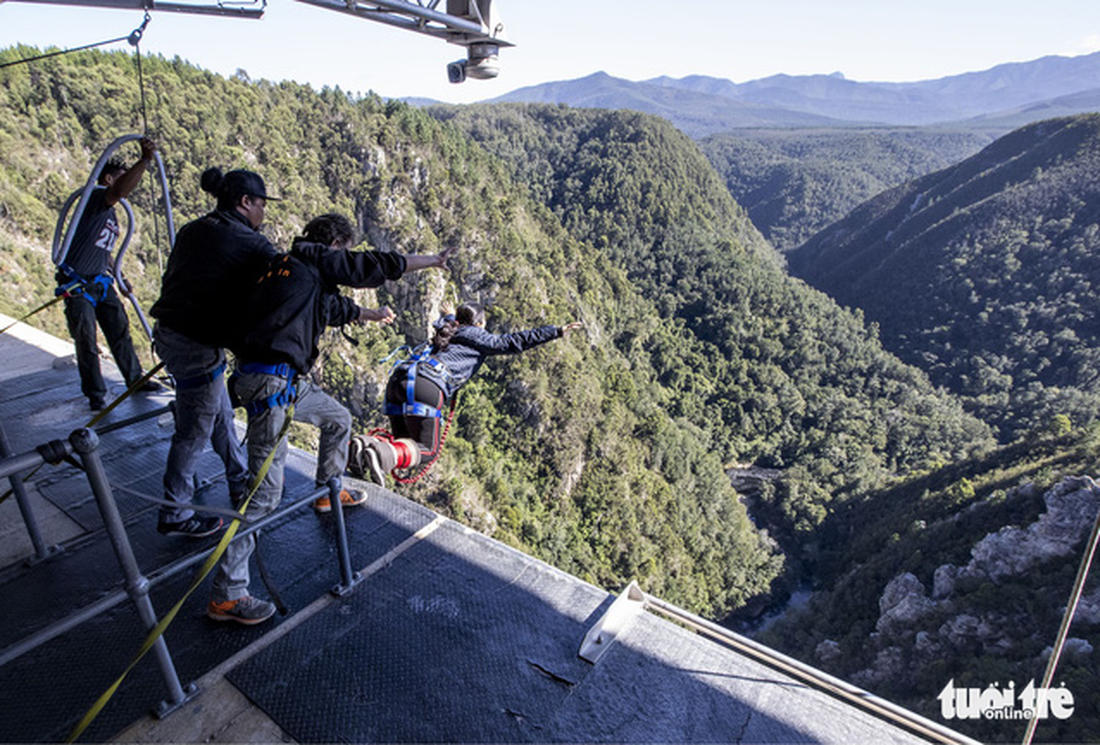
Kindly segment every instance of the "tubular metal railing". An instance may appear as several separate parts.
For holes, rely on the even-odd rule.
[[[20,475],[49,463],[54,464],[75,454],[79,457],[103,520],[107,534],[124,576],[124,586],[0,650],[0,667],[37,648],[129,599],[133,602],[147,631],[157,626],[158,619],[148,594],[152,587],[207,559],[214,549],[187,556],[143,574],[134,553],[100,456],[99,434],[114,431],[172,410],[170,405],[95,429],[75,429],[67,439],[51,440],[26,453],[13,454],[0,424],[0,478],[10,479],[34,547],[36,561],[50,556],[34,518]],[[336,527],[340,581],[332,589],[333,594],[344,595],[360,582],[360,577],[352,568],[338,479],[334,478],[327,484],[284,504],[261,519],[246,522],[234,540],[255,533],[276,520],[322,496],[328,495],[333,505]],[[196,684],[181,685],[165,640],[161,636],[154,644],[153,650],[167,689],[167,698],[159,703],[154,712],[159,717],[165,716],[181,706],[198,692]],[[194,505],[195,511],[203,511],[202,506]]]

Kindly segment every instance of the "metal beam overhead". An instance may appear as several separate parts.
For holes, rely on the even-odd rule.
[[[240,18],[257,19],[262,17],[266,8],[266,0],[247,0],[241,3],[194,4],[190,3],[162,2],[158,0],[5,0],[9,2],[19,2],[39,4],[66,5],[73,6],[145,11],[150,12],[160,11],[236,17]]]

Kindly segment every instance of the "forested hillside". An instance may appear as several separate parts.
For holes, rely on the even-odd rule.
[[[1005,442],[1062,414],[1079,424],[1093,420],[1100,402],[1100,305],[1096,298],[1100,255],[1100,115],[1083,115],[1033,124],[1008,134],[965,162],[907,183],[871,200],[788,255],[792,271],[848,306],[859,308],[880,326],[884,344],[906,360],[925,369],[934,381],[958,394],[973,412],[998,427]]]
[[[758,513],[789,547],[809,535],[830,510],[831,502],[893,476],[965,455],[990,443],[983,424],[963,415],[956,403],[934,391],[924,376],[883,351],[872,328],[785,274],[781,261],[753,227],[693,142],[666,122],[647,115],[530,105],[498,105],[431,109],[435,115],[459,124],[491,151],[512,163],[518,178],[556,214],[569,232],[611,258],[658,308],[669,326],[685,330],[671,346],[662,339],[625,334],[619,343],[636,362],[646,356],[669,395],[668,411],[707,430],[715,449],[730,463],[750,463],[783,471],[782,479],[765,484]]]
[[[314,376],[355,411],[359,429],[380,425],[380,386],[389,368],[377,361],[404,341],[422,339],[441,308],[472,299],[489,304],[489,327],[504,330],[583,319],[586,331],[514,358],[496,359],[460,395],[456,420],[441,461],[409,495],[597,584],[616,589],[636,577],[649,591],[717,617],[768,588],[783,559],[749,521],[704,430],[670,417],[656,372],[619,351],[624,335],[675,350],[682,332],[664,322],[608,259],[567,234],[554,216],[513,184],[505,168],[464,135],[405,105],[286,83],[249,82],[243,75],[227,80],[183,63],[153,57],[143,60],[150,120],[169,172],[178,225],[212,207],[199,188],[199,173],[209,165],[253,168],[264,176],[271,192],[285,199],[268,207],[269,234],[283,246],[314,213],[337,209],[366,224],[371,247],[433,253],[443,245],[461,245],[453,276],[429,271],[363,296],[365,304],[389,303],[398,313],[398,328],[352,330],[361,345],[354,347],[332,332]],[[0,256],[7,285],[0,309],[17,316],[53,296],[48,244],[58,209],[110,140],[139,128],[139,91],[132,58],[121,54],[82,53],[0,70],[0,152]],[[155,223],[149,212],[151,178],[132,197],[140,225],[126,268],[146,308],[155,297],[160,283]],[[63,324],[56,307],[30,321],[56,333]]]
[[[985,688],[1014,681],[1018,692],[1032,680],[1039,687],[1100,505],[1100,491],[1076,474],[1095,475],[1100,465],[1100,427],[1071,430],[1065,421],[985,455],[867,493],[832,514],[820,530],[822,552],[811,584],[815,591],[802,606],[790,610],[770,628],[754,635],[756,639],[984,742],[1021,742],[1027,722],[1023,720],[957,719],[944,723],[937,697],[951,680],[960,688]],[[1075,698],[1075,711],[1068,719],[1048,717],[1039,723],[1036,743],[1093,743],[1100,726],[1095,693],[1100,685],[1100,582],[1094,566],[1075,614],[1054,680],[1055,687],[1065,687]]]
[[[896,129],[742,129],[704,137],[699,146],[723,179],[736,201],[746,209],[754,224],[780,252],[789,251],[845,215],[860,204],[886,189],[954,164],[979,151],[992,140],[993,136],[973,128],[962,130],[902,128]]]
[[[1066,532],[1057,556],[1027,556],[1026,571],[992,580],[971,563],[972,549],[1010,525],[1030,526],[1088,491],[1058,484],[1062,474],[1096,470],[1097,434],[1055,417],[1056,427],[997,450],[988,427],[880,344],[878,327],[786,273],[783,259],[761,236],[695,144],[662,119],[631,113],[526,105],[416,108],[342,92],[212,75],[180,60],[144,60],[150,124],[161,145],[179,226],[211,207],[197,179],[206,165],[253,168],[284,201],[269,204],[267,232],[284,247],[311,215],[334,209],[353,216],[366,228],[367,248],[424,253],[461,245],[453,275],[430,272],[359,295],[365,304],[389,303],[399,314],[396,327],[353,329],[358,347],[330,333],[315,377],[354,411],[359,430],[382,424],[378,398],[388,368],[377,361],[402,342],[422,340],[439,311],[465,299],[485,302],[495,331],[583,319],[586,331],[514,358],[494,359],[460,396],[455,424],[437,468],[405,494],[612,591],[637,578],[648,592],[711,617],[722,617],[785,580],[813,583],[820,592],[806,609],[775,626],[767,642],[924,712],[952,674],[968,686],[1035,676],[1080,540]],[[1049,325],[1064,316],[1076,339],[1085,339],[1096,225],[1092,177],[1082,166],[1096,156],[1096,116],[1023,129],[960,165],[892,191],[859,209],[849,232],[896,223],[886,244],[966,223],[975,231],[968,250],[938,258],[913,251],[907,273],[919,278],[922,261],[952,269],[906,291],[883,292],[901,310],[940,297],[934,311],[977,297],[1017,324],[1004,339],[1025,349],[1071,344],[1070,335]],[[0,71],[0,266],[8,283],[0,310],[17,316],[53,296],[49,245],[58,209],[111,139],[140,128],[140,96],[131,56],[87,52]],[[127,270],[146,308],[156,296],[167,236],[152,215],[151,178],[133,196],[139,225]],[[954,361],[948,344],[995,323],[950,310],[927,335],[940,340],[937,376]],[[891,265],[893,254],[856,256],[840,239],[814,266]],[[1071,661],[1069,684],[1083,698],[1096,687],[1097,667],[1087,653]],[[725,470],[746,471],[750,465],[771,470],[751,497],[735,493]],[[1054,734],[1084,740],[1094,733],[1095,711]],[[1030,293],[984,292],[1001,275],[1032,288]],[[30,322],[64,336],[61,314],[55,307]],[[1002,229],[1012,254],[979,252]],[[1045,363],[1048,370],[1069,359],[1082,372],[1093,358],[1083,352]],[[1049,261],[1070,267],[1047,282],[1034,275]],[[983,228],[984,208],[1004,198],[999,220]],[[1050,389],[1029,379],[1026,395],[1049,396]],[[1035,309],[1018,304],[1022,295],[1043,299]],[[1079,510],[1066,523],[1087,524]]]

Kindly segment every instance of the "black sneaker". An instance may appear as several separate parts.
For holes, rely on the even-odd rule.
[[[196,514],[185,520],[178,522],[158,522],[157,531],[164,536],[183,536],[195,538],[202,538],[212,535],[220,530],[223,524],[223,520],[216,516],[203,517]]]
[[[89,406],[90,410],[95,411],[101,411],[105,406],[105,400],[102,398],[95,397],[97,398],[89,398]]]

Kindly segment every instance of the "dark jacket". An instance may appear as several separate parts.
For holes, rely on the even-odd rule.
[[[272,259],[279,254],[278,250],[238,212],[218,210],[189,223],[179,231],[163,277],[161,295],[149,311],[159,323],[200,343],[221,347],[232,347],[237,341],[246,299],[257,279]]]
[[[358,318],[360,309],[352,300],[339,294],[339,285],[358,288],[381,286],[384,281],[397,279],[405,272],[406,262],[404,255],[392,252],[336,250],[326,246],[296,239],[289,254],[275,259],[250,293],[245,317],[246,327],[240,343],[232,348],[241,363],[289,364],[302,375],[311,369],[319,353],[318,340],[327,326],[341,326]]]
[[[447,348],[431,355],[444,365],[445,373],[435,366],[423,364],[418,366],[418,373],[438,384],[448,399],[475,374],[488,356],[516,354],[560,337],[562,329],[558,326],[548,325],[532,329],[504,334],[493,334],[477,326],[461,326],[451,339]]]

